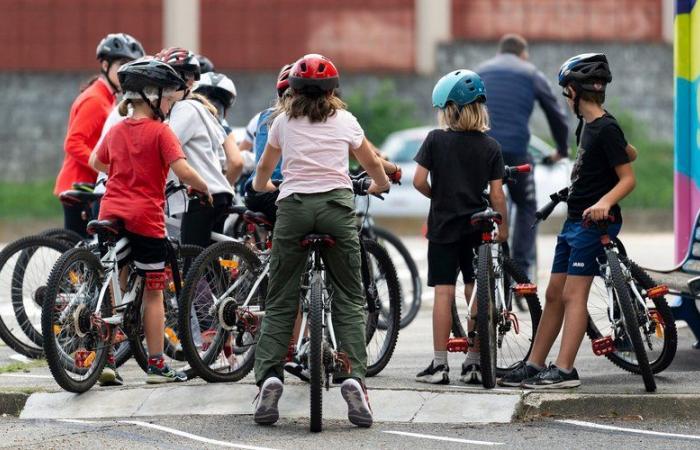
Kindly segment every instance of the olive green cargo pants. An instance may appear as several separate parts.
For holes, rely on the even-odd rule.
[[[255,357],[255,372],[256,382],[259,386],[268,376],[273,375],[283,379],[283,366],[292,334],[300,299],[300,283],[308,258],[308,250],[301,247],[300,242],[309,233],[328,234],[336,239],[335,246],[323,249],[322,256],[333,288],[332,319],[339,350],[346,353],[351,364],[351,373],[334,376],[337,381],[348,376],[364,380],[367,361],[365,335],[364,297],[361,276],[361,260],[353,194],[349,189],[337,189],[329,192],[314,194],[294,194],[281,200],[278,205],[271,257],[266,309]]]

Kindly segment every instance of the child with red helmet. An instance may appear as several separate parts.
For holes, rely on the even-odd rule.
[[[283,390],[283,361],[287,352],[297,312],[301,276],[305,266],[308,251],[299,245],[302,238],[312,232],[330,234],[337,240],[335,246],[324,249],[323,256],[334,293],[333,303],[334,327],[341,351],[347,354],[352,371],[343,378],[336,374],[335,382],[342,382],[341,392],[348,405],[348,418],[355,425],[365,427],[372,425],[372,413],[368,403],[364,381],[367,360],[364,327],[364,298],[360,271],[361,261],[359,240],[355,222],[355,208],[351,181],[348,174],[349,152],[353,153],[373,179],[369,193],[380,193],[389,190],[390,182],[355,117],[345,109],[345,104],[333,93],[339,84],[338,70],[329,59],[317,54],[310,54],[299,59],[292,68],[289,78],[292,98],[282,103],[282,111],[274,120],[270,128],[267,144],[257,167],[253,190],[271,192],[277,189],[270,178],[279,160],[283,158],[282,173],[284,178],[279,191],[277,218],[271,256],[266,313],[256,351],[255,374],[260,391],[255,408],[255,421],[260,424],[274,424],[279,417],[277,404]]]

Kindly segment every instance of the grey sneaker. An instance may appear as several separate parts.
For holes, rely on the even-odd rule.
[[[107,364],[103,369],[98,379],[99,386],[123,386],[124,382],[122,378],[116,369],[113,365]]]
[[[264,381],[256,398],[256,402],[254,416],[254,421],[259,424],[264,425],[270,425],[275,423],[279,420],[278,402],[283,392],[284,386],[281,380],[276,377],[269,377]]]
[[[309,383],[310,381],[310,374],[308,369],[301,364],[295,361],[292,361],[285,363],[284,368],[285,371],[297,377],[304,382]]]
[[[566,374],[553,364],[549,364],[551,365],[533,377],[527,379],[522,382],[522,387],[530,389],[550,389],[573,388],[581,385],[576,369],[573,369],[570,374]]]
[[[357,426],[366,428],[371,426],[373,422],[372,410],[369,404],[368,396],[366,388],[355,378],[345,379],[341,386],[341,393],[348,406],[348,418],[351,423]]]
[[[188,380],[187,375],[183,372],[176,371],[172,369],[162,360],[153,362],[150,358],[147,370],[147,375],[146,384],[160,384],[174,382],[183,382]]]
[[[514,387],[520,387],[523,381],[536,375],[542,370],[540,370],[527,364],[526,361],[521,361],[513,367],[502,377],[498,381],[499,386]]]

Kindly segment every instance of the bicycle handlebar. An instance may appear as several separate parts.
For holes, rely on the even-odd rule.
[[[366,196],[370,193],[367,192],[372,183],[372,179],[368,175],[366,171],[364,171],[354,176],[351,176],[351,179],[353,187],[353,194],[361,196]],[[384,196],[381,194],[371,194],[374,196],[384,201]],[[387,191],[383,193],[389,193],[388,189]]]
[[[550,202],[549,202],[535,213],[536,220],[533,227],[540,222],[545,220],[548,218],[559,203],[567,201],[569,192],[569,188],[568,187],[561,190],[550,195]]]
[[[505,166],[504,171],[503,182],[514,182],[513,177],[517,173],[530,173],[532,170],[532,165],[528,164],[522,164],[524,165],[512,166]]]

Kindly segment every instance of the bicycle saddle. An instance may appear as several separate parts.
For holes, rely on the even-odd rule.
[[[61,202],[67,206],[73,206],[86,205],[90,203],[100,199],[103,195],[99,193],[90,192],[79,190],[67,190],[59,194],[59,198]]]
[[[269,230],[273,229],[273,224],[264,213],[260,212],[255,212],[250,210],[246,210],[243,214],[244,220],[249,223],[253,223],[262,227]]]
[[[330,235],[326,234],[307,234],[301,241],[301,247],[306,248],[319,244],[325,247],[332,247],[335,245],[336,241],[334,237]]]
[[[124,228],[122,220],[115,219],[113,220],[93,220],[88,223],[87,228],[87,233],[91,235],[96,235],[110,239],[116,239],[120,235]]]
[[[497,224],[501,224],[502,220],[501,214],[497,212],[490,209],[486,210],[472,215],[471,220],[471,225],[477,225],[481,224],[494,222]]]

